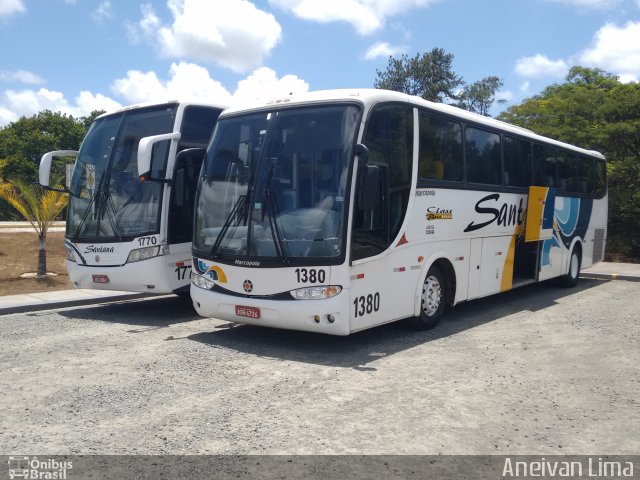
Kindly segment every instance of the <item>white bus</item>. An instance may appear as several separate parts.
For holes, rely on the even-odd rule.
[[[606,164],[603,155],[543,137],[529,131],[449,106],[394,92],[379,90],[317,92],[283,99],[251,108],[226,110],[219,118],[198,187],[193,248],[194,262],[191,297],[199,314],[241,323],[343,335],[408,317],[420,328],[432,328],[449,306],[558,276],[566,285],[576,285],[580,269],[603,259],[607,224]]]
[[[136,105],[97,117],[88,130],[79,151],[58,151],[45,154],[40,163],[40,184],[49,188],[51,163],[54,157],[77,156],[68,188],[70,199],[67,214],[65,242],[68,274],[74,286],[80,288],[160,293],[188,293],[190,280],[193,205],[202,159],[222,106],[171,101],[164,103]]]

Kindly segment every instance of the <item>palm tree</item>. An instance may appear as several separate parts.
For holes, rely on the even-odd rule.
[[[39,239],[39,250],[37,272],[37,278],[46,278],[46,238],[47,232],[52,223],[67,205],[68,198],[66,193],[43,189],[37,185],[31,185],[19,180],[0,182],[0,197],[6,201],[17,210],[24,219],[28,221],[35,230]]]

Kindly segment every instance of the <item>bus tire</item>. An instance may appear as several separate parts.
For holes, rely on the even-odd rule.
[[[447,283],[445,277],[439,267],[433,265],[428,272],[423,285],[421,297],[421,310],[419,316],[412,318],[415,327],[421,330],[428,330],[434,328],[438,323],[446,308],[447,290]]]
[[[564,287],[569,288],[575,287],[578,283],[581,265],[581,257],[579,248],[573,248],[569,262],[569,266],[567,274],[560,278],[560,285]]]

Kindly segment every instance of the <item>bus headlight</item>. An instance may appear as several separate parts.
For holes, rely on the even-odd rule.
[[[160,248],[159,246],[153,246],[151,247],[146,247],[132,250],[129,254],[128,258],[126,263],[132,263],[149,259],[158,256]]]
[[[77,263],[75,256],[72,249],[70,248],[65,247],[66,253],[66,257],[68,261],[75,263]]]
[[[192,283],[196,286],[203,289],[208,290],[212,289],[214,286],[214,282],[208,278],[205,277],[194,273],[192,275]]]
[[[297,300],[308,300],[325,299],[333,297],[337,295],[343,288],[339,286],[315,286],[313,287],[306,287],[297,289],[290,291],[293,298]]]

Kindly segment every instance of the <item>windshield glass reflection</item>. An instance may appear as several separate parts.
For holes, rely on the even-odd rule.
[[[273,258],[285,262],[297,258],[319,257],[324,259],[341,257],[344,247],[343,242],[347,180],[360,112],[355,105],[334,105],[292,109],[234,117],[220,121],[208,154],[207,165],[200,189],[196,212],[195,248],[215,257],[250,257]]]
[[[79,152],[71,184],[71,193],[67,224],[67,236],[75,240],[115,239],[157,233],[160,225],[159,213],[163,184],[154,182],[140,182],[137,170],[137,151],[139,140],[143,137],[171,132],[174,124],[175,106],[166,105],[144,109],[132,110],[98,119],[91,125]],[[154,149],[152,169],[152,176],[164,179],[169,142],[159,142]]]

